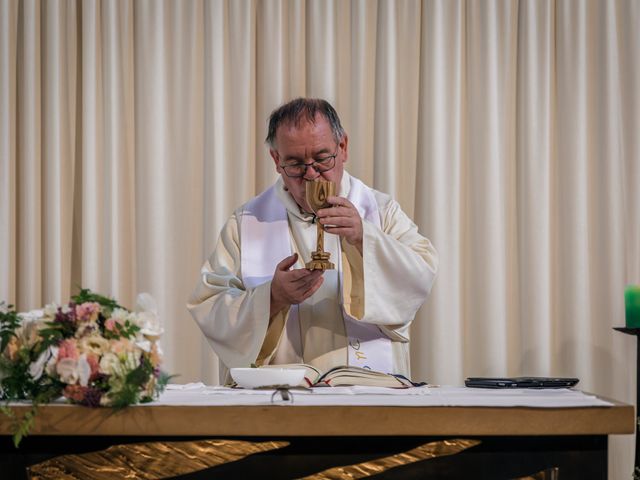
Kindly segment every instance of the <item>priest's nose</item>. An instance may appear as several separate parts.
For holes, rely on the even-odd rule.
[[[314,168],[313,164],[307,164],[306,167],[305,173],[303,178],[308,181],[312,181],[317,179],[322,175]],[[309,174],[311,170],[311,177]]]

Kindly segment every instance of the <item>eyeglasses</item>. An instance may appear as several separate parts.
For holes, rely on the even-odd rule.
[[[306,173],[308,167],[312,167],[316,172],[321,173],[331,170],[335,166],[335,162],[338,152],[339,145],[338,144],[335,154],[316,159],[311,163],[278,164],[280,166],[288,177],[296,178],[303,177]]]

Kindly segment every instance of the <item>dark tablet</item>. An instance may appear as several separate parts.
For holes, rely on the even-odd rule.
[[[507,388],[567,388],[575,386],[580,380],[576,378],[538,377],[516,377],[506,378],[484,377],[470,377],[465,380],[466,387],[485,388],[498,388],[502,389]]]

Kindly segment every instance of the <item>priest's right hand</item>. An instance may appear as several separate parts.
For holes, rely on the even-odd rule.
[[[315,293],[323,283],[322,270],[290,269],[297,262],[298,254],[293,254],[280,262],[277,266],[271,284],[271,292],[270,315],[272,317],[283,309],[295,304],[301,303]]]

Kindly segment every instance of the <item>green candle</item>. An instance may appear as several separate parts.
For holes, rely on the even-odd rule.
[[[640,328],[640,285],[627,285],[625,289],[626,322],[626,328]]]

